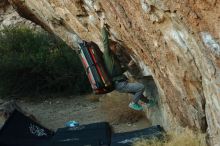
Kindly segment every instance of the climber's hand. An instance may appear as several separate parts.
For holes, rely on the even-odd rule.
[[[102,19],[101,18],[100,23],[101,28],[105,27],[104,26],[104,20]]]
[[[128,65],[128,67],[132,67],[135,63],[134,60],[131,60]]]
[[[100,24],[102,29],[106,23],[106,19],[104,15],[102,15],[100,19]]]

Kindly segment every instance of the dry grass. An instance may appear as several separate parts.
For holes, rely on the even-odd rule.
[[[105,97],[104,98],[102,102],[101,109],[102,107],[103,112],[105,112],[107,116],[107,120],[112,123],[115,124],[120,123],[124,123],[128,122],[131,123],[136,122],[140,119],[144,117],[144,112],[136,111],[133,110],[128,107],[128,105],[130,101],[128,96],[130,96],[130,95],[123,93],[124,94],[120,93],[112,92],[111,94]]]
[[[167,135],[169,135],[169,140],[168,140],[164,142],[160,141],[156,139],[150,140],[145,140],[143,139],[134,143],[133,146],[206,146],[205,139],[205,135],[203,134],[197,134],[188,129],[185,129],[185,131],[181,133],[173,132],[171,132]]]

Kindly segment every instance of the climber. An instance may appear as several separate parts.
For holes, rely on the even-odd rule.
[[[127,77],[122,73],[125,71],[121,66],[119,61],[116,55],[118,48],[116,45],[116,43],[110,40],[109,41],[108,34],[109,36],[107,29],[107,24],[105,24],[105,18],[101,18],[102,38],[103,39],[104,51],[103,56],[106,69],[109,75],[112,79],[116,91],[118,91],[124,93],[132,93],[133,95],[133,100],[129,105],[129,107],[135,110],[143,110],[143,108],[139,101],[141,99],[139,98],[145,99],[145,103],[148,103],[149,100],[145,97],[144,97],[143,93],[145,88],[143,84],[139,83],[129,83]],[[131,66],[135,63],[133,62],[135,61],[131,60],[128,65],[129,68]]]

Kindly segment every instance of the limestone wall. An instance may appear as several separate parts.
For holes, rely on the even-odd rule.
[[[200,130],[209,134],[211,144],[214,146],[220,145],[220,48],[220,1],[216,0],[8,0],[20,14],[20,15],[40,25],[45,29],[57,35],[72,47],[77,46],[77,41],[84,40],[92,40],[102,48],[100,28],[100,16],[104,14],[110,27],[111,38],[125,47],[127,51],[143,64],[148,65],[155,81],[159,92],[159,108],[148,112],[149,116],[153,122],[161,124],[167,129],[189,126],[192,129]]]

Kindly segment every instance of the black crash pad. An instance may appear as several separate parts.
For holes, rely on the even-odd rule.
[[[141,138],[148,139],[154,138],[163,139],[164,135],[164,131],[163,128],[158,125],[156,126],[155,126],[147,128],[141,130],[131,131],[133,132],[117,133],[113,134],[111,140],[111,146],[131,146],[134,141]]]
[[[56,132],[52,140],[51,141],[51,146],[109,146],[111,141],[111,132],[110,125],[106,122],[98,122],[100,123],[95,123],[86,125],[82,125],[77,127],[70,128],[59,128]]]
[[[3,126],[0,131],[0,145],[3,146],[41,146],[45,145],[54,134],[54,132],[46,128],[34,121],[17,110],[14,110],[10,117],[8,118]]]

